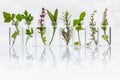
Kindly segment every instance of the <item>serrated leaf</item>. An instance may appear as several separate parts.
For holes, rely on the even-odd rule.
[[[10,13],[4,12],[3,11],[3,15],[4,19],[8,19],[6,18],[10,17]]]
[[[25,9],[24,13],[27,17],[28,14],[27,9],[26,11]]]
[[[83,21],[85,16],[86,16],[86,12],[82,12],[80,15],[79,20],[82,21]]]
[[[11,22],[11,18],[9,17],[3,20],[5,21],[3,22],[7,23]]]
[[[24,14],[22,14],[22,18],[25,20],[27,25],[30,25],[33,19],[33,17],[30,13],[29,15],[28,13],[25,9]]]
[[[11,18],[10,13],[4,12],[3,11],[4,22],[9,23],[7,22],[11,22]]]

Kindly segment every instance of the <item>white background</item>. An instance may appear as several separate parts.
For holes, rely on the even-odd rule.
[[[118,0],[1,0],[0,3],[0,49],[1,47],[0,54],[1,62],[0,71],[0,80],[41,80],[39,79],[44,80],[120,80],[120,75],[119,77],[120,71],[120,56],[119,51],[120,53],[119,47],[120,43],[120,39],[119,34],[120,36],[120,30],[119,26],[120,22],[120,4],[119,6],[120,1]],[[22,13],[25,9],[29,11],[35,18],[34,17],[34,21],[32,24],[33,28],[37,26],[37,21],[42,7],[46,7],[45,8],[50,10],[53,11],[57,8],[59,9],[59,16],[61,16],[61,13],[66,10],[70,10],[68,11],[73,15],[71,19],[76,18],[79,16],[80,12],[85,11],[87,12],[87,16],[85,20],[85,26],[87,26],[89,21],[89,17],[93,10],[97,10],[97,26],[100,26],[104,9],[105,8],[107,7],[109,11],[108,12],[109,26],[113,27],[112,28],[112,57],[113,57],[112,61],[108,64],[101,65],[101,63],[96,63],[95,65],[91,65],[86,62],[84,62],[84,67],[74,67],[74,65],[70,65],[70,67],[69,68],[61,66],[62,65],[58,66],[58,69],[50,70],[52,69],[45,70],[43,71],[39,66],[37,62],[32,62],[32,67],[29,68],[29,65],[25,62],[23,61],[19,62],[19,65],[15,66],[13,63],[9,63],[7,62],[8,58],[8,49],[9,48],[3,47],[8,45],[8,27],[12,25],[10,24],[5,24],[3,20],[2,13],[3,11],[17,13]],[[47,21],[48,24],[51,22]],[[58,22],[61,23],[61,21]],[[26,65],[24,65],[25,63],[26,63]],[[10,68],[13,67],[15,68]]]

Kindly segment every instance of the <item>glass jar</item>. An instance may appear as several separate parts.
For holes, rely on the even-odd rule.
[[[9,46],[22,46],[23,45],[22,32],[21,33],[22,29],[20,27],[18,30],[14,27],[16,26],[11,26],[13,27],[9,27]]]

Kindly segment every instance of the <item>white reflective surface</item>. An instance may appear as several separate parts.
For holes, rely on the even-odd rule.
[[[116,46],[112,47],[102,47],[94,48],[96,47],[88,48],[82,47],[77,49],[73,47],[44,47],[46,48],[40,47],[29,47],[25,48],[19,47],[12,48],[14,47],[2,47],[2,53],[0,53],[0,72],[1,76],[0,78],[4,80],[8,80],[9,78],[14,80],[18,79],[17,80],[23,79],[22,80],[30,79],[28,80],[39,79],[47,80],[51,79],[55,80],[56,79],[60,80],[63,79],[71,80],[75,79],[77,80],[81,79],[86,80],[90,79],[95,80],[119,80],[120,66],[120,60],[119,48]]]

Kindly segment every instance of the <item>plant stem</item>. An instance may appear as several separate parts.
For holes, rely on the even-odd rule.
[[[104,36],[107,37],[106,32],[105,30],[104,32]],[[106,40],[109,45],[110,45],[110,42],[107,40],[109,39]]]
[[[15,39],[14,37],[12,45],[12,47],[15,43],[16,37]]]
[[[40,33],[42,41],[45,47],[46,44],[43,39],[43,35],[41,30],[41,35]]]
[[[80,36],[79,32],[80,32],[78,29],[78,37],[79,45],[81,45]]]
[[[28,34],[27,33],[27,38],[25,44],[26,45],[27,45],[29,38],[30,38]],[[29,27],[28,25],[28,29],[29,31]]]
[[[70,30],[68,26],[69,25],[66,26],[67,32],[67,36],[66,45],[68,45],[70,40]]]
[[[56,26],[53,27],[53,32],[52,37],[49,43],[50,46],[52,42],[56,31]]]
[[[13,20],[12,20],[14,24],[12,25],[15,25],[16,31],[17,33],[18,31],[18,34],[16,35],[19,35],[18,22],[16,22]],[[12,47],[14,45],[16,40],[17,36],[16,36],[13,40]]]
[[[28,34],[27,37],[25,44],[26,45],[27,45],[29,38]]]
[[[97,46],[98,42],[95,38],[95,33],[93,36],[93,37],[94,42]]]
[[[16,36],[13,40],[12,47],[14,45],[16,40],[17,36]],[[18,32],[18,34],[16,35],[19,35],[19,31],[18,26],[14,26],[16,27],[16,32]]]

